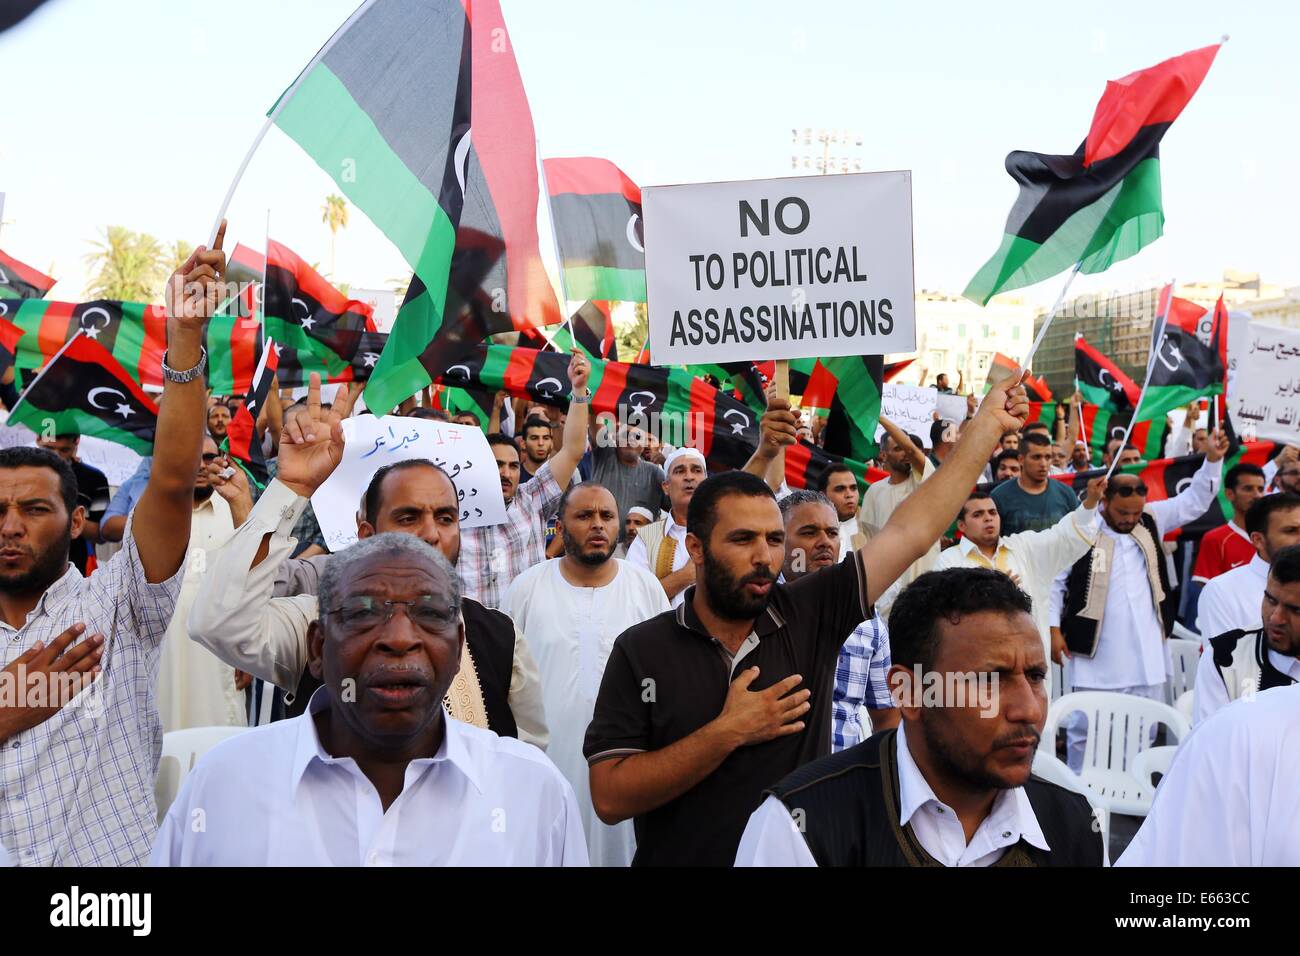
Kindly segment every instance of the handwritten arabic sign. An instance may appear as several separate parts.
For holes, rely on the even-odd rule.
[[[933,387],[921,387],[891,382],[885,382],[882,389],[881,414],[907,433],[920,439],[926,449],[931,447],[930,430],[934,420],[933,415],[937,407],[937,390]],[[877,441],[884,429],[877,427]]]
[[[498,524],[505,520],[505,506],[495,459],[482,431],[475,427],[394,416],[379,417],[368,415],[347,419],[343,424],[345,447],[343,459],[329,479],[312,495],[312,504],[326,542],[332,552],[356,542],[356,515],[364,492],[375,472],[382,466],[410,459],[427,459],[442,468],[452,478],[460,504],[461,529]]]
[[[1238,369],[1230,391],[1229,413],[1237,430],[1260,439],[1300,445],[1300,331],[1252,324],[1248,349],[1238,357]]]

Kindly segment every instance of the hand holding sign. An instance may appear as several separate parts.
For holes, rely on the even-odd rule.
[[[767,410],[760,419],[761,441],[756,455],[763,458],[773,458],[784,447],[796,443],[799,424],[798,417],[791,408],[788,398],[776,396],[769,393]]]

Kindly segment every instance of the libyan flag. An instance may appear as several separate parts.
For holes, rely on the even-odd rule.
[[[972,279],[963,295],[983,305],[998,292],[1029,286],[1068,269],[1077,262],[1082,273],[1097,273],[1130,256],[1162,235],[1164,218],[1161,200],[1158,147],[1162,137],[1198,89],[1219,49],[1217,44],[1176,57],[1107,84],[1084,143],[1071,155],[1054,155],[1017,150],[1006,156],[1006,170],[1019,185],[1020,193],[1008,217],[1002,241],[997,251]]]
[[[1119,411],[1085,402],[1082,413],[1082,427],[1090,452],[1090,459],[1095,464],[1101,464],[1106,446],[1111,440],[1124,438],[1132,417],[1132,410]],[[1167,431],[1167,420],[1163,417],[1156,421],[1134,421],[1127,442],[1137,448],[1144,460],[1155,460],[1162,457]]]
[[[1086,402],[1096,406],[1117,410],[1131,409],[1137,405],[1140,390],[1137,384],[1119,368],[1116,363],[1089,344],[1080,332],[1075,337],[1075,376],[1076,386]]]
[[[9,423],[23,424],[39,435],[74,433],[93,436],[122,444],[141,455],[152,455],[158,408],[128,372],[103,345],[84,333],[77,335],[60,350],[22,393],[9,414]]]
[[[640,188],[612,162],[597,157],[546,159],[543,165],[567,295],[573,298],[646,302],[646,287],[641,198]]]
[[[41,299],[57,281],[9,256],[0,249],[0,299]],[[0,318],[7,313],[8,307],[0,303]]]
[[[1136,417],[1138,421],[1162,420],[1167,413],[1203,397],[1221,394],[1224,389],[1225,376],[1223,339],[1225,332],[1216,322],[1209,344],[1203,343],[1196,335],[1173,323],[1166,323],[1158,345],[1152,357],[1149,381],[1143,393]]]

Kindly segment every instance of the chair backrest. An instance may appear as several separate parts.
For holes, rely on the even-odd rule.
[[[1057,731],[1066,717],[1075,712],[1082,712],[1087,718],[1087,736],[1083,761],[1083,771],[1085,778],[1090,770],[1132,772],[1133,761],[1137,754],[1151,746],[1150,733],[1157,726],[1162,725],[1181,743],[1190,731],[1189,721],[1171,706],[1142,697],[1104,691],[1085,691],[1065,695],[1050,705],[1040,747],[1047,750],[1046,743],[1054,743]]]
[[[1194,716],[1194,690],[1187,690],[1176,699],[1174,703],[1174,708],[1188,721],[1189,725],[1193,722]]]
[[[1056,784],[1084,796],[1088,801],[1093,810],[1093,816],[1102,836],[1104,852],[1109,863],[1109,828],[1108,811],[1081,779],[1070,770],[1068,766],[1050,752],[1040,749],[1035,753],[1032,764],[1033,774],[1048,782]]]
[[[1134,760],[1132,772],[1142,785],[1154,791],[1158,784],[1157,777],[1163,778],[1167,774],[1169,767],[1178,748],[1174,746],[1158,746],[1149,748],[1138,754]]]
[[[1187,627],[1180,622],[1175,621],[1172,628],[1173,634],[1173,638],[1187,640],[1191,641],[1200,646],[1202,642],[1202,638],[1199,633]]]
[[[169,732],[163,735],[162,753],[155,782],[155,797],[158,810],[158,822],[161,823],[178,792],[182,782],[203,754],[222,741],[245,731],[250,728],[235,726],[192,728]]]
[[[1171,675],[1166,684],[1169,702],[1173,703],[1185,692],[1194,687],[1200,654],[1200,646],[1198,642],[1171,637],[1166,643],[1171,659]]]

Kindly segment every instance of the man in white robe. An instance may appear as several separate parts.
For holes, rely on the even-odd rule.
[[[581,749],[609,654],[616,638],[628,628],[671,608],[659,579],[645,569],[612,557],[618,540],[619,514],[612,492],[596,483],[588,482],[573,486],[561,500],[558,513],[558,531],[564,541],[565,555],[534,566],[516,577],[507,591],[501,609],[510,615],[525,638],[540,669],[544,708],[551,736],[547,754],[575,788],[593,866],[629,866],[636,848],[631,819],[611,827],[598,820],[591,801],[588,766]]]

